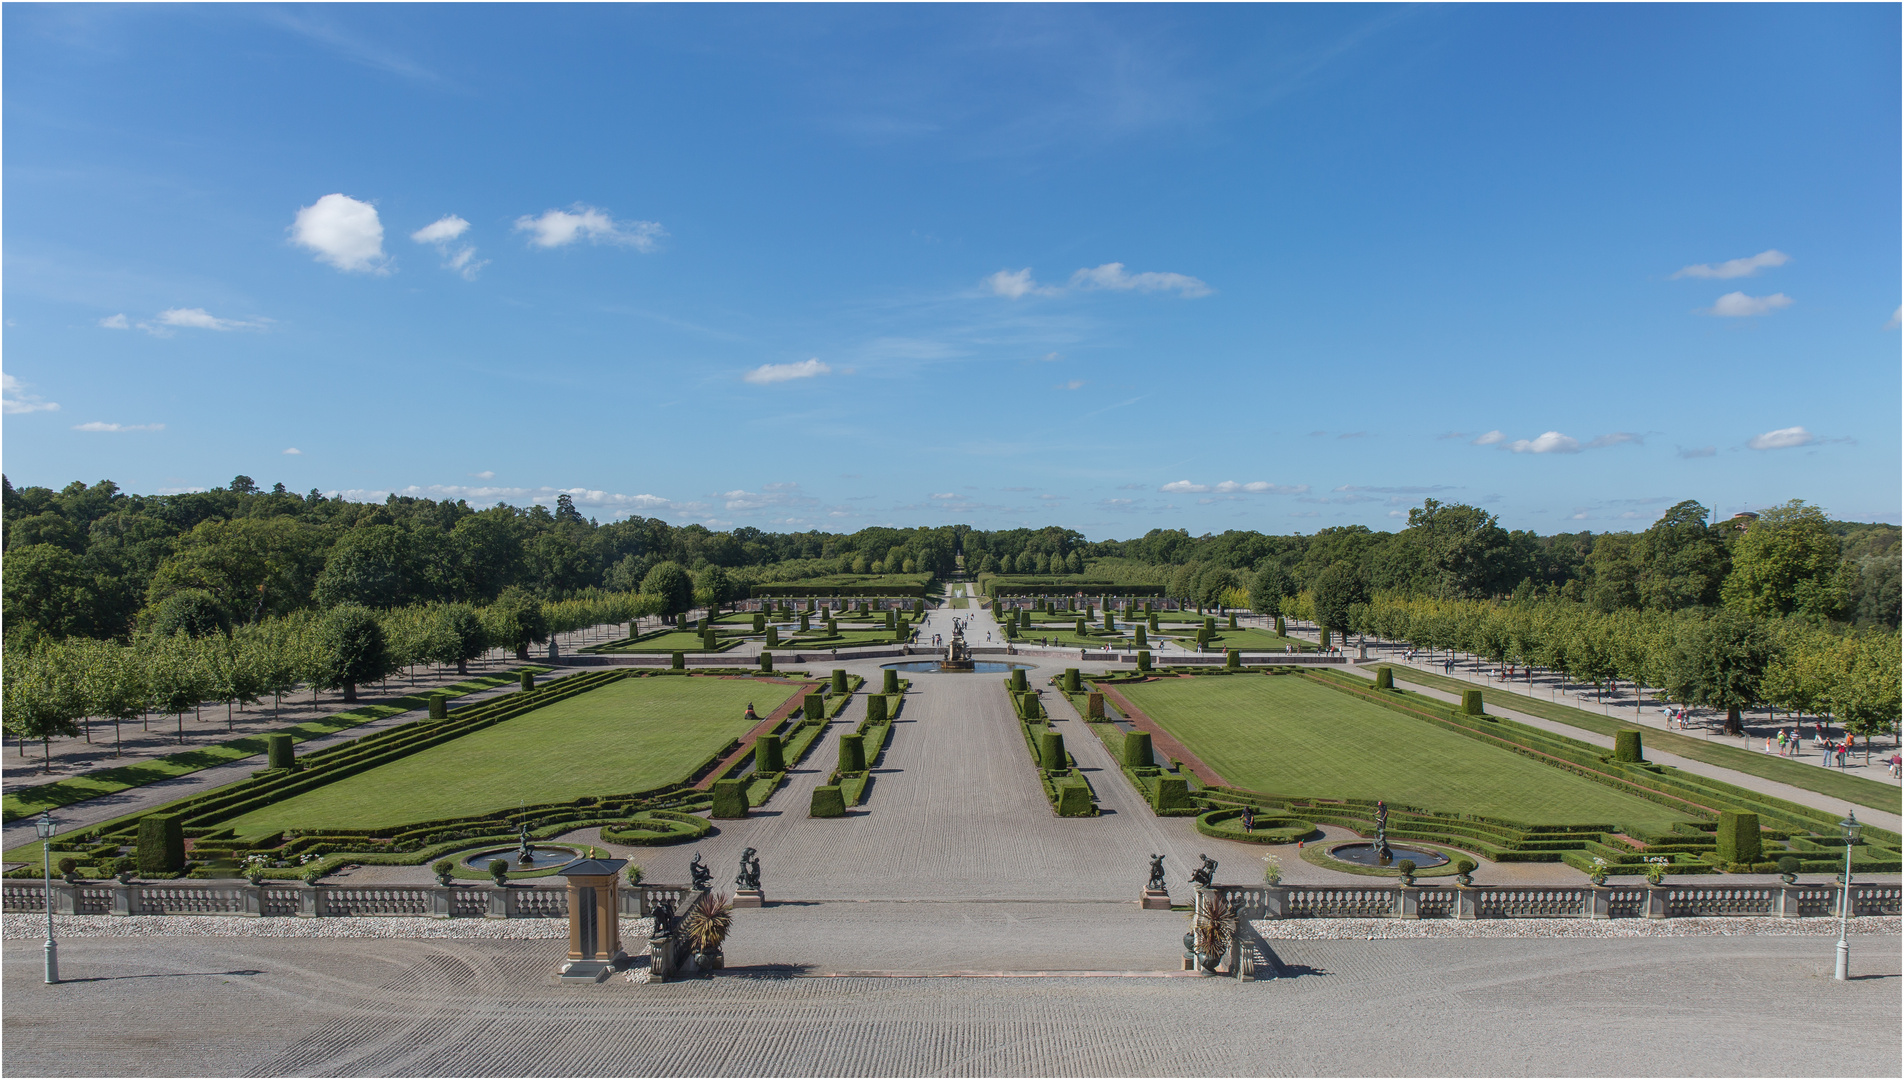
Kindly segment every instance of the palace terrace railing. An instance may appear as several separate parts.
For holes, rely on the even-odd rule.
[[[137,882],[68,882],[56,879],[51,886],[55,914],[110,915],[206,915],[295,917],[566,918],[567,887],[520,885],[498,887],[472,884],[355,886],[269,881],[256,885],[241,881]],[[643,885],[619,889],[621,915],[645,918],[657,900],[668,899],[680,910],[694,892],[688,886]],[[47,894],[44,882],[15,879],[3,883],[3,906],[6,913],[44,913]]]
[[[1218,886],[1242,917],[1252,919],[1347,918],[1454,919],[1567,918],[1663,918],[1725,916],[1801,917],[1838,915],[1842,890],[1835,885],[1637,885],[1552,887],[1492,886]],[[1899,915],[1904,890],[1893,884],[1853,883],[1850,890],[1852,915]]]

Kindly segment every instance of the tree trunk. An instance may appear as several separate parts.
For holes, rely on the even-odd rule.
[[[1724,733],[1730,735],[1738,735],[1743,734],[1740,709],[1736,707],[1728,707],[1724,729]]]
[[[460,676],[465,676],[468,674],[467,661],[460,657],[457,662],[457,674]]]
[[[50,756],[50,736],[43,736],[43,749],[44,771],[49,774],[51,773]]]
[[[355,682],[345,682],[343,685],[343,703],[350,704],[357,702],[357,688]]]
[[[516,648],[516,659],[525,661],[529,659],[528,650],[528,643],[520,643]]]

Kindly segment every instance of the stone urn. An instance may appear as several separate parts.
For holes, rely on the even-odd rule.
[[[436,873],[436,880],[439,886],[448,887],[454,884],[454,878],[448,871]]]
[[[694,953],[693,958],[696,965],[703,971],[711,971],[724,968],[724,953],[717,948],[710,951]]]
[[[116,873],[116,879],[123,885],[131,885],[136,878],[137,874],[136,870],[122,870]]]

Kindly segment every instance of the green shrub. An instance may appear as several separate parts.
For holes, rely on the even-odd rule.
[[[785,772],[785,767],[783,741],[779,735],[763,735],[756,741],[755,768],[756,775]]]
[[[1319,636],[1319,645],[1322,650],[1327,651],[1331,646],[1332,635],[1330,629],[1325,627],[1321,629]]]
[[[715,651],[718,647],[718,634],[711,626],[701,630],[701,646],[704,651]]]
[[[898,670],[888,668],[883,671],[882,689],[881,694],[896,694],[900,693]]]
[[[1075,635],[1081,638],[1088,634],[1088,628],[1086,620],[1080,617],[1075,620],[1074,631]]]
[[[1226,649],[1226,669],[1231,671],[1240,670],[1241,666],[1240,659],[1240,651],[1236,649]]]
[[[176,815],[163,815],[153,814],[140,819],[135,852],[140,874],[176,873],[184,868],[185,854],[182,820]]]
[[[798,626],[798,631],[804,633],[810,631],[810,619],[807,613],[803,612],[799,615]]]
[[[774,671],[773,657],[771,653],[763,651],[760,655],[759,660],[759,670],[765,673],[770,673]]]
[[[857,734],[843,735],[840,741],[838,771],[843,773],[864,771],[868,768],[864,736]]]
[[[1158,778],[1153,800],[1153,809],[1158,812],[1191,808],[1193,804],[1190,798],[1187,780],[1180,777],[1162,776]]]
[[[1150,733],[1142,731],[1133,731],[1125,733],[1123,749],[1123,764],[1135,767],[1153,766],[1155,762]]]
[[[1377,667],[1375,685],[1378,690],[1393,690],[1393,668],[1387,665]]]
[[[1134,628],[1134,647],[1141,650],[1148,647],[1147,633],[1145,628],[1141,623]]]
[[[62,877],[73,875],[77,872],[78,862],[75,858],[69,856],[58,859],[54,867]]]
[[[1058,799],[1056,809],[1058,815],[1062,817],[1072,817],[1093,816],[1095,809],[1091,797],[1091,790],[1086,782],[1077,778],[1068,778],[1057,786]]]
[[[1208,616],[1203,619],[1202,629],[1214,635],[1215,629],[1215,618],[1212,616]]]
[[[1284,619],[1281,615],[1277,615],[1274,619],[1273,631],[1278,636],[1286,636],[1286,625]]]
[[[1041,767],[1047,770],[1063,770],[1069,768],[1062,734],[1046,729],[1039,736],[1039,751]]]
[[[1632,763],[1643,761],[1642,733],[1638,730],[1620,730],[1615,733],[1614,756],[1616,761]]]
[[[838,785],[823,785],[815,788],[811,797],[809,815],[815,818],[836,818],[845,816],[846,810],[845,802],[841,789]]]
[[[1038,695],[1027,693],[1020,696],[1019,700],[1022,715],[1028,720],[1040,719],[1043,715]]]
[[[723,779],[715,782],[711,787],[712,805],[712,817],[717,818],[746,818],[750,812],[745,790],[745,785],[738,779]]]
[[[1011,670],[1010,681],[1011,690],[1018,693],[1023,693],[1029,688],[1025,669],[1017,666]]]
[[[1108,632],[1115,631],[1115,618],[1113,612],[1107,607],[1103,614],[1103,629]]]
[[[866,722],[873,724],[885,722],[888,717],[888,699],[883,695],[869,695],[866,700]]]
[[[502,859],[493,859],[488,864],[487,869],[495,884],[500,887],[507,883],[508,877],[508,863]]]
[[[442,720],[448,718],[448,700],[445,694],[432,694],[429,699],[428,718],[432,720]]]
[[[519,673],[519,689],[523,691],[533,690],[535,687],[535,678],[533,672],[524,670]]]
[[[1228,629],[1235,630],[1239,629],[1236,614],[1233,612],[1228,615]]]
[[[894,610],[888,609],[885,614],[885,620],[886,626],[889,631],[895,631],[898,629],[897,618],[897,614]]]
[[[1476,716],[1484,714],[1484,707],[1482,697],[1482,692],[1478,689],[1466,689],[1462,691],[1461,710],[1463,714]]]
[[[1147,672],[1151,670],[1151,654],[1147,651],[1139,651],[1137,655],[1137,670],[1141,672]]]
[[[765,612],[756,612],[753,616],[752,620],[753,632],[758,633],[767,630],[766,617]]]
[[[826,716],[825,698],[820,694],[816,693],[809,693],[804,696],[802,709],[805,719],[809,722],[819,722],[824,720]]]
[[[432,871],[440,877],[447,877],[453,872],[454,866],[451,860],[446,859],[438,861],[432,865]]]
[[[836,695],[842,695],[848,693],[848,683],[847,672],[843,669],[833,669],[831,673],[831,692]]]
[[[766,647],[776,647],[780,644],[777,626],[770,626],[765,628],[766,633],[765,640]]]
[[[267,737],[268,752],[267,757],[268,768],[273,769],[292,770],[295,766],[294,740],[290,734],[272,734]],[[440,708],[441,695],[431,697],[431,707],[433,711]]]
[[[1062,682],[1062,689],[1067,693],[1077,693],[1080,689],[1079,669],[1073,668],[1068,668],[1063,671]]]
[[[670,653],[670,667],[675,670],[683,670],[685,667],[685,653],[681,651],[675,651]]]
[[[1719,815],[1716,834],[1718,857],[1726,863],[1751,863],[1760,861],[1763,856],[1759,816],[1755,813],[1723,809]]]
[[[1087,695],[1086,708],[1086,719],[1101,719],[1105,718],[1104,700],[1102,692],[1092,692]]]
[[[1786,855],[1777,860],[1778,871],[1781,875],[1794,876],[1800,872],[1802,863],[1796,856]]]

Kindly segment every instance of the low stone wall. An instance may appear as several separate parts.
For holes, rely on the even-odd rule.
[[[56,879],[50,887],[54,914],[79,915],[197,915],[302,917],[567,918],[567,886],[398,885],[384,886],[317,885],[269,880],[258,884],[221,881],[159,882],[68,882]],[[657,900],[668,899],[679,909],[693,893],[687,886],[643,885],[619,889],[620,915],[646,918]],[[44,882],[5,881],[3,910],[7,913],[45,913],[49,893]]]
[[[1544,918],[1668,918],[1730,916],[1798,917],[1838,916],[1843,890],[1836,885],[1636,885],[1557,887],[1464,886],[1218,886],[1243,919],[1266,920],[1309,918],[1481,919]],[[1849,892],[1852,916],[1900,915],[1904,886],[1853,883]]]

